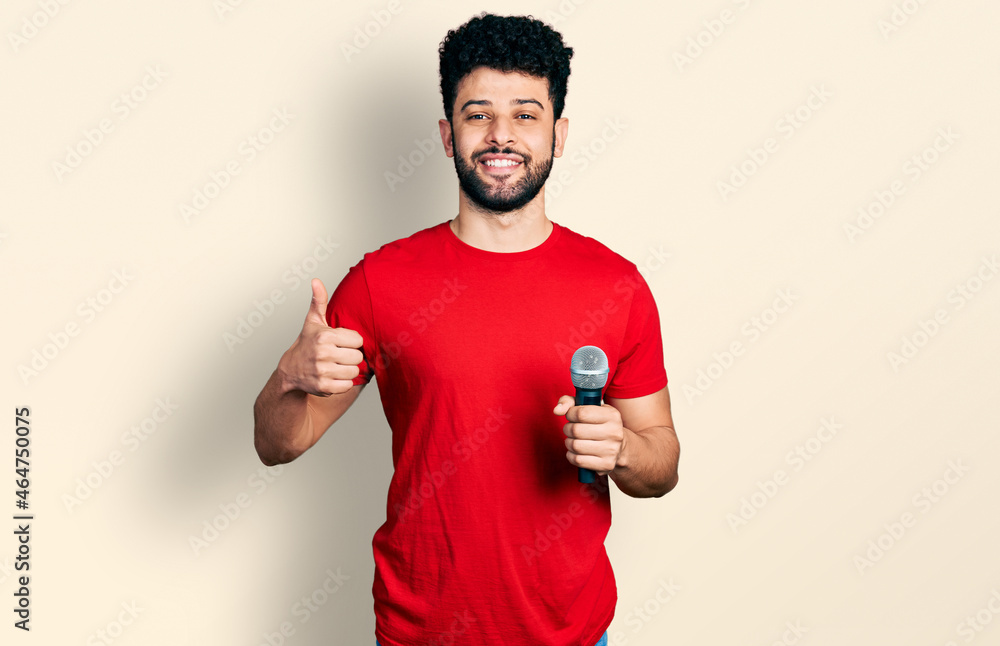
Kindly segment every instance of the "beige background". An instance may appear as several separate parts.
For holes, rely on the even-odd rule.
[[[615,489],[608,548],[621,590],[611,644],[992,644],[1000,640],[997,404],[1000,286],[989,263],[1000,260],[997,185],[1000,132],[1000,5],[987,0],[802,2],[788,0],[680,3],[613,2],[403,2],[383,27],[373,18],[389,4],[247,0],[222,13],[212,1],[67,3],[10,0],[0,12],[0,146],[0,286],[3,354],[1,606],[14,607],[14,406],[32,409],[32,632],[24,635],[7,609],[1,639],[40,644],[99,644],[98,630],[108,631],[116,645],[261,644],[287,620],[294,630],[286,644],[373,644],[371,535],[383,521],[391,469],[389,432],[373,385],[311,452],[265,475],[252,447],[252,402],[282,353],[298,334],[310,291],[287,272],[302,264],[332,288],[364,252],[455,215],[458,183],[436,137],[428,159],[418,152],[441,116],[436,47],[445,34],[482,9],[546,18],[575,49],[565,115],[570,119],[568,151],[553,169],[571,180],[547,203],[549,218],[600,240],[643,267],[660,309],[667,367],[682,455],[679,487],[663,499],[630,499]],[[232,161],[240,170],[202,212],[185,219],[180,208]],[[240,148],[270,122],[275,109],[292,115],[252,161]],[[112,128],[70,173],[55,170],[106,119]],[[238,345],[226,340],[276,290],[280,299]],[[196,553],[190,541],[235,508],[241,513]],[[384,173],[398,171],[399,155],[421,161],[405,181],[389,188]],[[858,215],[895,187],[899,196],[861,229]],[[325,584],[332,592],[303,623],[300,601]],[[719,187],[743,163],[752,176],[725,197]],[[341,49],[367,27],[374,36],[350,58]],[[49,360],[35,376],[20,373],[48,343]],[[816,452],[807,463],[788,458],[799,445]],[[126,113],[119,95],[133,93],[143,99]],[[144,424],[152,431],[141,442],[124,435]],[[900,364],[905,338],[921,346]],[[783,291],[793,304],[768,312]],[[316,257],[317,237],[336,249]],[[841,428],[832,436],[820,430],[823,419]]]

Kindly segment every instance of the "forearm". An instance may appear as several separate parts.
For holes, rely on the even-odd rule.
[[[312,445],[314,433],[308,409],[308,394],[299,390],[290,389],[284,385],[280,370],[274,370],[254,404],[254,446],[262,462],[268,466],[290,462],[300,455]]]
[[[625,428],[625,436],[621,453],[614,469],[609,474],[619,488],[629,496],[639,498],[663,496],[676,486],[678,478],[679,444],[674,429],[668,426],[658,426],[636,432]]]

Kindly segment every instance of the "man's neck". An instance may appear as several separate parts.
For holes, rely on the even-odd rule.
[[[469,245],[487,251],[506,253],[525,251],[541,245],[549,236],[553,228],[551,221],[546,217],[542,200],[537,199],[522,209],[501,214],[486,213],[474,209],[462,199],[458,216],[450,222],[452,230],[460,240]]]

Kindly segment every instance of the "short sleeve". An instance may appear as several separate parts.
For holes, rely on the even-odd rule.
[[[356,331],[363,337],[363,345],[362,349],[363,359],[359,366],[360,374],[352,380],[355,385],[367,384],[373,376],[373,361],[376,347],[371,300],[363,265],[364,259],[351,268],[329,298],[326,316],[328,325],[334,328],[344,328]]]
[[[633,287],[633,293],[616,370],[611,382],[605,390],[605,395],[617,398],[636,398],[654,393],[667,386],[667,377],[664,365],[662,340],[657,306],[649,287],[640,273],[635,269],[630,281]]]

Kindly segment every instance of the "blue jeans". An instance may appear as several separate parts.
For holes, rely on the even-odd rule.
[[[608,642],[608,636],[606,631],[598,643],[594,646],[607,646]],[[376,646],[381,646],[377,640],[376,638]]]

